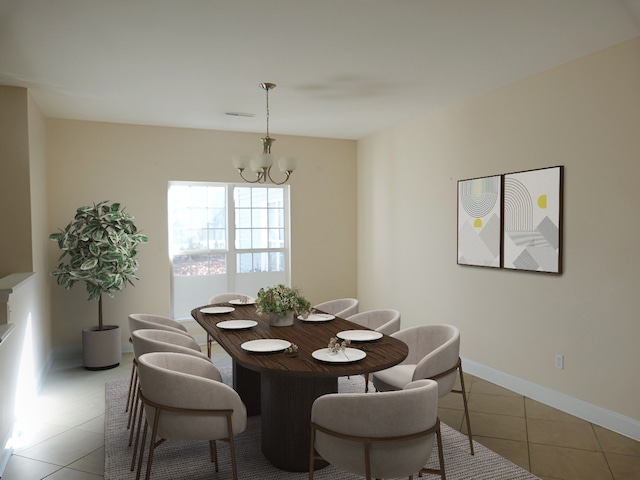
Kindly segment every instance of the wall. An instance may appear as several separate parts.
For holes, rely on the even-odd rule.
[[[28,94],[25,88],[0,86],[0,205],[2,205],[2,228],[0,228],[0,267],[0,278],[15,272],[32,271],[30,192],[28,124]]]
[[[0,386],[0,403],[2,410],[0,417],[0,456],[7,451],[1,449],[9,439],[19,408],[28,404],[46,373],[51,359],[51,338],[47,267],[47,240],[41,238],[47,227],[46,168],[46,135],[43,116],[26,89],[0,86],[0,198],[3,206],[2,225],[0,232],[0,276],[7,285],[6,293],[14,291],[8,297],[9,321],[13,326],[11,332],[0,345]],[[12,284],[9,280],[16,277],[29,279]],[[4,467],[4,459],[0,459],[0,476]]]
[[[541,387],[611,413],[611,418],[621,415],[640,439],[640,386],[632,374],[640,363],[640,331],[638,327],[640,263],[637,247],[640,230],[635,210],[640,204],[640,134],[640,39],[636,39],[362,139],[358,144],[358,296],[364,308],[392,307],[401,310],[403,327],[431,323],[451,323],[461,328],[461,355],[470,362]],[[560,276],[460,266],[456,265],[457,180],[552,166],[565,165],[564,212],[564,273]],[[554,354],[565,354],[565,370],[555,369]]]
[[[64,227],[72,218],[77,207],[103,200],[119,201],[135,216],[138,227],[149,236],[150,242],[140,247],[139,283],[103,301],[105,323],[122,325],[123,345],[128,346],[127,314],[138,312],[170,315],[170,270],[168,247],[166,192],[169,180],[227,182],[238,182],[239,178],[231,163],[233,153],[257,152],[260,148],[260,135],[199,130],[47,119],[49,232]],[[314,303],[341,296],[356,295],[356,143],[352,141],[283,136],[275,134],[274,155],[295,155],[301,160],[291,179],[292,249],[292,282]],[[79,285],[70,290],[61,289],[50,279],[56,355],[75,355],[79,353],[81,329],[97,323],[97,302],[87,302],[84,287]],[[49,269],[54,268],[59,252],[55,244],[49,243]]]

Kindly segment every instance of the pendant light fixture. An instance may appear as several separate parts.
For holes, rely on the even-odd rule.
[[[271,146],[276,139],[269,137],[269,91],[277,86],[272,83],[261,83],[260,86],[266,93],[266,136],[261,139],[263,146],[263,152],[254,156],[242,155],[234,155],[232,161],[234,166],[238,171],[241,177],[245,182],[252,183],[272,183],[277,185],[281,185],[287,182],[291,174],[295,169],[297,165],[297,159],[293,157],[281,157],[278,163],[280,171],[285,174],[285,178],[281,181],[274,180],[271,175],[271,171],[273,164],[273,159],[271,153]],[[246,178],[244,172],[249,166],[255,175],[255,178]]]

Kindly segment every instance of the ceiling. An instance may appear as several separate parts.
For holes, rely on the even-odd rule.
[[[62,118],[263,133],[266,125],[265,92],[258,86],[263,81],[279,85],[269,94],[270,133],[356,139],[633,38],[640,35],[640,0],[173,0],[0,0],[0,85],[28,87],[45,116]],[[255,116],[230,116],[228,111]]]

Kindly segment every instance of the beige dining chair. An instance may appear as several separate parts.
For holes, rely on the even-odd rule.
[[[319,310],[325,313],[333,315],[340,318],[346,318],[355,314],[358,313],[359,303],[357,299],[353,298],[340,298],[323,302],[314,306],[313,309]]]
[[[134,362],[138,364],[138,359],[142,354],[159,351],[184,353],[211,361],[202,351],[200,347],[192,337],[176,332],[168,330],[150,329],[139,329],[132,332],[132,341],[134,357]],[[138,384],[137,380],[134,389],[127,428],[130,428],[129,447],[132,443],[134,430],[133,426],[136,422],[136,418],[141,418],[139,410]],[[136,437],[136,449],[138,439]],[[133,458],[135,459],[135,450]],[[132,471],[134,467],[132,462]]]
[[[179,322],[169,317],[154,314],[138,313],[128,315],[128,320],[130,336],[134,330],[143,329],[158,329],[171,331],[190,336],[187,331],[186,327]],[[127,400],[125,408],[125,412],[129,412],[128,428],[130,427],[131,417],[131,412],[130,408],[135,395],[137,380],[137,363],[134,356],[132,364]],[[132,342],[131,335],[128,341]]]
[[[217,294],[213,296],[209,299],[208,304],[214,304],[227,303],[232,300],[239,300],[246,299],[252,302],[255,301],[255,298],[251,296],[238,293],[223,293],[221,294]],[[213,339],[207,332],[207,355],[211,357],[211,353],[212,347]]]
[[[437,381],[438,385],[439,399],[452,392],[462,394],[468,437],[472,456],[474,451],[470,421],[461,360],[459,356],[460,338],[460,332],[455,326],[442,324],[423,325],[400,330],[391,336],[407,344],[409,352],[407,358],[399,364],[384,370],[373,373],[372,381],[377,391],[382,392],[399,390],[409,383],[421,379],[432,379]],[[459,375],[461,389],[455,389],[456,371]]]
[[[309,479],[313,480],[315,460],[325,460],[341,470],[369,479],[407,477],[411,480],[414,474],[431,473],[438,474],[446,480],[440,425],[437,415],[438,397],[438,384],[431,380],[420,380],[406,385],[402,390],[375,394],[357,393],[341,393],[324,395],[316,399],[312,405],[309,474]],[[434,441],[437,442],[439,469],[424,469],[433,451]]]
[[[400,330],[401,320],[401,316],[399,311],[394,309],[378,309],[358,313],[346,318],[349,321],[370,329],[387,335],[391,335]],[[365,381],[365,392],[368,392],[369,382],[369,373],[363,374]]]
[[[154,352],[141,355],[139,361],[140,396],[144,405],[145,422],[140,450],[136,479],[140,478],[148,429],[151,429],[147,459],[145,480],[149,480],[151,474],[154,452],[156,448],[166,440],[193,441],[209,440],[211,461],[215,464],[215,472],[219,471],[216,440],[229,442],[232,476],[234,480],[238,479],[234,438],[245,430],[247,419],[246,408],[235,390],[220,381],[220,371],[207,359],[181,353],[167,352]]]

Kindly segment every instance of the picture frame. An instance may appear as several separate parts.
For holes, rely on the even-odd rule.
[[[507,269],[562,274],[562,258],[563,182],[564,166],[556,166],[547,168],[505,174],[503,181],[503,205],[502,252],[503,268]]]
[[[457,243],[457,264],[476,266],[498,268],[502,267],[502,174],[493,176],[483,177],[458,181],[458,207],[457,224],[458,228]]]

